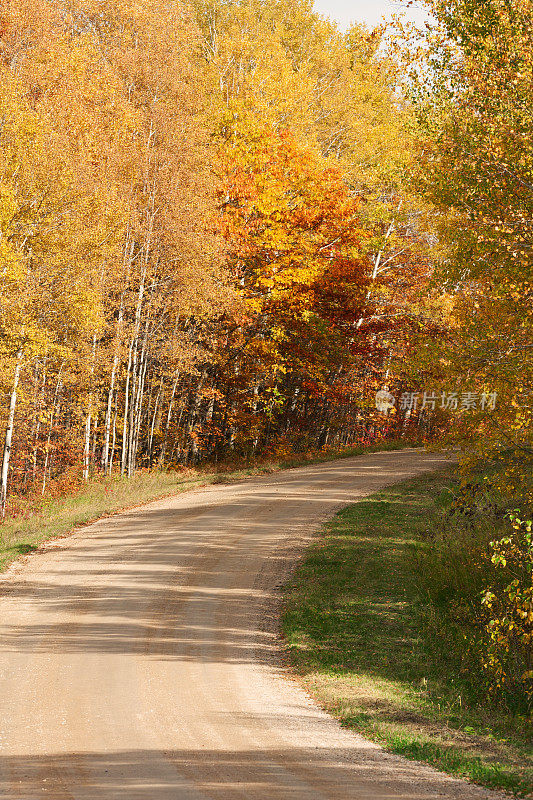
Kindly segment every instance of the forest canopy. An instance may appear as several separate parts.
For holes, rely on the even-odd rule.
[[[308,0],[197,0],[193,3],[116,0],[5,0],[0,11],[0,249],[2,269],[0,324],[3,460],[0,491],[3,512],[9,498],[62,490],[93,475],[230,460],[339,448],[398,435],[408,441],[451,438],[476,452],[504,454],[514,464],[531,458],[531,90],[532,51],[530,2],[431,1],[432,21],[424,32],[353,25],[346,32],[314,12]],[[376,391],[393,399],[383,408],[375,405]]]

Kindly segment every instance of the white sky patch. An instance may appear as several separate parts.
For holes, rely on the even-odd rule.
[[[390,18],[394,13],[405,12],[407,19],[421,25],[428,17],[428,13],[416,2],[408,7],[406,0],[315,0],[314,5],[315,11],[323,15],[328,16],[339,23],[340,27],[345,30],[351,22],[363,22],[372,27],[379,23],[383,17]]]

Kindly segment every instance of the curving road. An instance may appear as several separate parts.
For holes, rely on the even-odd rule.
[[[427,767],[395,757],[345,730],[315,706],[278,666],[275,615],[277,591],[304,540],[334,510],[387,484],[442,465],[445,457],[408,450],[371,455],[308,467],[234,485],[221,485],[167,499],[103,520],[56,542],[11,568],[3,580],[0,607],[0,797],[15,800],[333,800],[458,798],[472,800],[499,796],[441,775]]]

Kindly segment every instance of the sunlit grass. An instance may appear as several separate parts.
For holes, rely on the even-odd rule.
[[[308,552],[287,592],[283,629],[293,665],[308,690],[343,723],[394,752],[430,763],[442,770],[490,786],[524,794],[533,789],[533,766],[526,740],[532,731],[525,719],[492,704],[486,696],[469,691],[456,674],[457,654],[451,651],[437,658],[431,644],[418,570],[424,569],[424,554],[428,547],[428,532],[441,524],[443,509],[450,497],[449,487],[452,481],[448,472],[412,480],[380,492],[340,512],[327,526],[317,543]]]

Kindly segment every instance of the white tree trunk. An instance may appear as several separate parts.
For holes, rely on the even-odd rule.
[[[41,494],[44,495],[46,487],[47,473],[49,462],[50,447],[53,424],[57,406],[57,402],[62,382],[62,370],[64,366],[62,362],[58,374],[50,418],[49,427],[45,451],[45,457],[43,471],[43,478],[41,490]]]
[[[88,402],[88,408],[85,426],[84,448],[83,463],[83,479],[87,482],[89,478],[90,454],[90,445],[92,418],[93,395],[91,386],[91,390]],[[96,334],[94,334],[93,339],[91,374],[91,385],[93,380],[95,367],[96,349]]]
[[[0,509],[1,517],[4,518],[6,506],[9,466],[12,442],[17,395],[17,391],[22,364],[23,353],[22,349],[18,352],[11,394],[4,444],[0,482]]]

